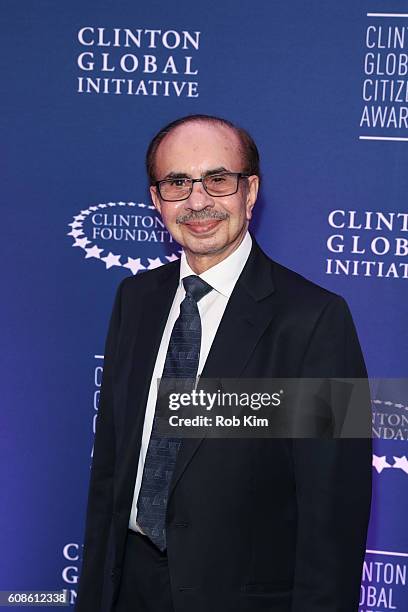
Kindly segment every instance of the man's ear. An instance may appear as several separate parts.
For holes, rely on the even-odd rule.
[[[157,187],[153,186],[150,186],[150,193],[152,201],[153,204],[158,211],[161,216],[161,202],[159,196],[157,192]]]
[[[249,221],[252,217],[252,212],[256,201],[259,188],[259,177],[256,175],[252,175],[247,178],[247,185],[246,208],[247,218]]]

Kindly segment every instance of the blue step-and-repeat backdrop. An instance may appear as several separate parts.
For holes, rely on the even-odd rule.
[[[226,0],[195,3],[186,0],[112,1],[3,0],[1,38],[2,162],[1,265],[2,374],[1,477],[2,505],[0,590],[67,590],[74,604],[81,559],[87,493],[107,325],[117,285],[124,276],[142,273],[179,257],[180,253],[150,203],[144,169],[144,152],[151,137],[163,124],[188,113],[220,114],[248,129],[259,145],[264,182],[251,228],[263,249],[276,260],[346,298],[351,307],[371,378],[402,379],[408,376],[408,2],[399,0],[319,1],[285,0],[245,2]],[[373,459],[374,499],[361,590],[360,612],[408,611],[407,569],[408,565],[408,394],[406,384],[381,382],[373,401],[374,454]]]

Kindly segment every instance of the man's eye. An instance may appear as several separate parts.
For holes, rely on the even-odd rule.
[[[177,187],[181,188],[186,186],[186,179],[179,178],[181,179],[174,179],[170,181],[169,180],[169,185],[173,187]]]
[[[226,178],[224,175],[216,175],[209,177],[210,184],[219,184],[225,182]]]

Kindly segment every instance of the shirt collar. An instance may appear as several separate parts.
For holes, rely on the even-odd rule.
[[[240,245],[227,257],[198,276],[210,285],[218,292],[224,296],[229,298],[246,262],[252,247],[252,239],[249,232],[247,231]],[[189,265],[183,249],[180,260],[180,275],[179,282],[181,286],[183,278],[190,275],[196,275]]]

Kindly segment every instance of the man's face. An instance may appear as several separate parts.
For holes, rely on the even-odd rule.
[[[174,202],[165,201],[161,199],[156,187],[150,187],[153,203],[160,213],[166,227],[173,237],[184,249],[187,255],[225,257],[239,245],[247,229],[256,199],[259,181],[257,175],[249,178],[240,180],[237,193],[228,196],[214,197],[208,194],[201,183],[194,183],[192,193],[188,199]],[[205,122],[192,122],[180,126],[163,139],[157,150],[155,164],[155,175],[157,180],[168,179],[170,174],[192,178],[200,178],[214,171],[242,172],[243,164],[238,138],[230,128]]]

